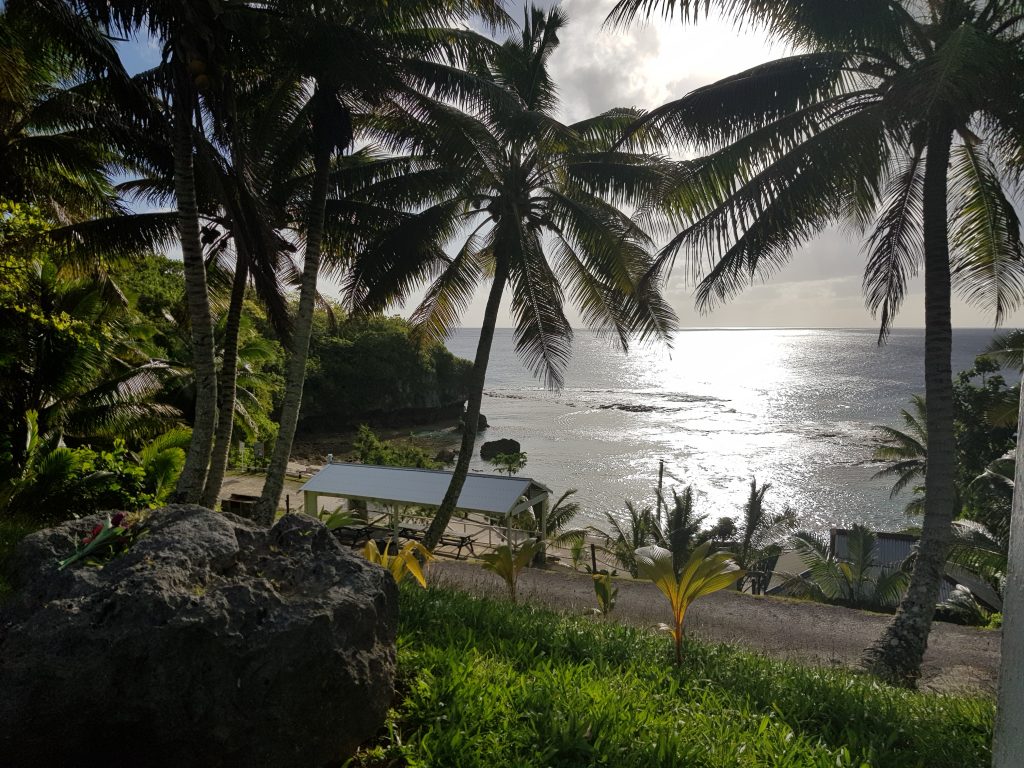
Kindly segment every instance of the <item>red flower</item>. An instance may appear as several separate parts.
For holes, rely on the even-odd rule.
[[[103,529],[103,524],[96,524],[91,531],[87,536],[82,539],[83,544],[89,544]]]
[[[126,516],[124,512],[118,512],[112,517],[111,522],[112,526],[115,527],[121,526]]]

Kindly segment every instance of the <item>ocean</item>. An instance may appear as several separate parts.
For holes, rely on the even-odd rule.
[[[671,499],[670,489],[693,485],[699,511],[711,522],[724,516],[739,517],[752,479],[772,485],[764,500],[769,508],[793,507],[805,528],[822,530],[859,522],[878,530],[898,530],[913,522],[902,513],[908,494],[889,499],[890,482],[870,479],[878,467],[870,462],[873,424],[901,425],[899,414],[914,393],[923,393],[924,330],[894,330],[885,345],[877,346],[877,331],[865,329],[690,329],[677,334],[670,349],[660,345],[637,346],[623,354],[606,339],[578,330],[563,390],[547,391],[515,355],[512,329],[497,329],[488,369],[482,411],[491,426],[478,437],[472,471],[494,471],[478,456],[481,442],[506,437],[519,441],[529,460],[521,474],[545,483],[556,494],[575,487],[585,522],[601,525],[607,513],[621,515],[625,499],[654,506],[660,461],[665,465],[665,498]],[[953,372],[967,369],[993,336],[991,329],[954,330]],[[448,347],[459,357],[473,358],[480,329],[460,329],[448,341]]]

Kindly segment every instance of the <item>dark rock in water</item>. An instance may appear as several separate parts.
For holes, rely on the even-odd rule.
[[[30,535],[18,546],[11,566],[17,592],[0,610],[0,749],[5,765],[90,765],[99,763],[154,766],[319,766],[339,764],[382,725],[392,692],[398,593],[390,574],[352,554],[320,523],[302,515],[287,515],[269,530],[235,516],[188,505],[173,505],[151,513],[147,534],[101,569],[78,563],[58,572],[57,565],[102,518],[89,517]]]
[[[520,443],[512,439],[507,438],[483,443],[480,449],[480,457],[484,460],[489,461],[499,454],[508,454],[517,453],[521,451]]]
[[[489,425],[485,415],[479,413],[478,420],[477,433],[484,431],[489,427]],[[464,432],[465,426],[464,413],[453,431],[460,433]]]

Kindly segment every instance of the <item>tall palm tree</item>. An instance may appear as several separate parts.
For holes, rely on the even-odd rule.
[[[226,5],[213,1],[193,3],[143,2],[127,0],[38,0],[39,4],[48,7],[55,16],[65,17],[70,10],[101,26],[129,36],[141,31],[164,43],[165,77],[158,84],[171,115],[174,179],[179,235],[184,265],[196,384],[196,404],[192,439],[175,495],[177,501],[199,502],[204,487],[215,435],[217,396],[214,330],[207,286],[200,227],[194,164],[196,124],[200,111],[200,90],[209,92],[221,82],[231,56],[233,29],[243,29],[251,4],[243,2]],[[216,115],[215,99],[206,98],[207,115]]]
[[[347,288],[355,306],[376,311],[427,282],[426,296],[412,318],[430,333],[443,338],[455,324],[481,282],[491,281],[471,376],[461,447],[451,483],[426,535],[426,546],[435,546],[445,531],[468,473],[499,305],[506,290],[510,289],[517,353],[548,385],[559,387],[571,351],[572,329],[564,313],[565,289],[587,323],[612,334],[624,349],[635,331],[642,338],[668,338],[675,316],[661,298],[656,279],[643,280],[651,268],[649,236],[613,203],[642,207],[666,175],[656,161],[630,151],[611,152],[611,144],[635,113],[620,109],[570,126],[554,118],[559,104],[547,66],[567,18],[558,8],[546,13],[535,8],[526,13],[521,36],[508,40],[472,69],[481,84],[479,98],[468,112],[446,104],[415,104],[409,112],[392,109],[376,126],[378,137],[414,157],[418,165],[398,183],[380,184],[371,194],[398,197],[411,211],[406,220],[357,258]],[[454,256],[443,249],[458,238]]]
[[[357,9],[295,0],[282,3],[293,11],[292,23],[283,26],[277,59],[295,81],[312,87],[308,113],[312,135],[308,192],[303,230],[305,249],[297,312],[289,345],[289,356],[279,429],[262,494],[254,512],[258,520],[270,524],[276,514],[299,416],[318,277],[321,270],[333,156],[347,149],[354,138],[354,114],[378,106],[386,100],[416,96],[418,89],[452,92],[453,82],[448,62],[461,60],[484,40],[475,34],[446,28],[476,12],[494,24],[504,19],[499,2],[492,0],[413,0],[400,4],[356,3]]]
[[[797,52],[697,90],[648,114],[643,124],[660,126],[706,156],[694,162],[672,202],[684,226],[662,253],[667,262],[682,254],[697,285],[697,303],[706,309],[740,291],[751,279],[773,273],[800,246],[830,224],[846,220],[870,229],[864,285],[868,306],[880,315],[883,338],[902,302],[909,278],[925,267],[925,366],[929,473],[925,480],[927,505],[920,552],[905,599],[882,637],[866,654],[867,667],[891,681],[912,685],[918,677],[946,555],[955,505],[950,303],[952,282],[970,302],[992,309],[997,322],[1020,303],[1024,288],[1024,268],[1017,216],[1002,185],[1020,178],[1024,165],[1020,103],[1024,69],[1024,18],[1017,3],[982,0],[868,0],[838,3],[830,0],[724,0],[716,3],[685,0],[619,0],[609,18],[618,25],[658,9],[694,21],[713,6],[730,19],[760,25]]]

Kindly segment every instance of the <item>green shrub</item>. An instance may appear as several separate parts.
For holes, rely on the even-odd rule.
[[[410,443],[402,441],[383,441],[365,425],[360,425],[357,436],[353,444],[354,454],[360,463],[384,466],[437,469],[443,465],[435,461],[422,449]]]

